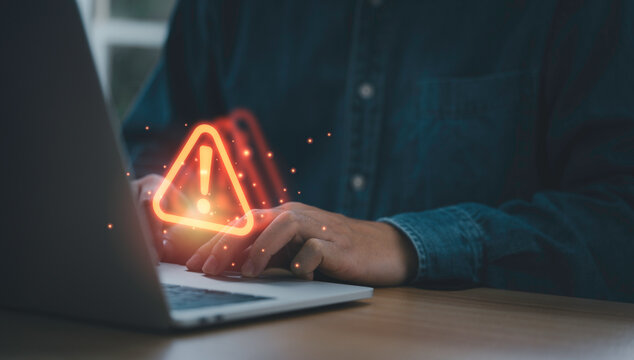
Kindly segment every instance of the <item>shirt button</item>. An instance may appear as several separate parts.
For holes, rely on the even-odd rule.
[[[365,185],[365,177],[362,175],[358,174],[351,176],[350,182],[352,187],[354,191],[360,191],[364,189]]]
[[[372,98],[374,95],[374,87],[371,83],[364,82],[359,86],[358,90],[359,96],[363,99],[367,100]]]
[[[369,0],[370,5],[375,6],[373,7],[377,7],[381,5],[383,1],[381,0]]]

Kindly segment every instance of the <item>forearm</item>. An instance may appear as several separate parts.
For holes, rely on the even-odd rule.
[[[448,285],[474,286],[481,285],[493,287],[630,301],[634,300],[634,290],[626,275],[634,272],[634,264],[629,260],[634,252],[634,213],[631,202],[634,195],[634,178],[621,178],[617,183],[592,184],[573,192],[544,192],[536,194],[531,201],[510,201],[497,208],[476,204],[467,203],[425,212],[404,214],[381,219],[401,229],[409,238],[417,250],[419,265],[414,283],[437,286]]]

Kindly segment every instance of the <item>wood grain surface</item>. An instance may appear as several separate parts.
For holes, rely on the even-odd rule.
[[[0,310],[0,358],[127,359],[349,359],[531,359],[536,358],[569,359],[634,359],[634,304],[618,303],[480,288],[461,291],[436,291],[402,287],[377,289],[373,298],[369,300],[280,315],[200,330],[168,334],[147,333],[9,310]]]

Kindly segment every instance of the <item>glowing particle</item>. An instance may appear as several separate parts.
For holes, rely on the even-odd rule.
[[[245,156],[249,156],[250,155],[250,151],[249,149],[245,149],[243,152],[244,157]]]
[[[260,217],[263,218],[264,218],[264,214],[261,214]]]
[[[113,224],[112,223],[108,223],[107,226],[108,229],[112,229],[113,228]]]
[[[283,188],[283,192],[287,192],[287,188]]]
[[[165,229],[161,232],[163,232],[163,234],[167,234],[167,230]]]
[[[236,175],[238,175],[238,178],[243,178],[243,176],[244,176],[242,172],[240,172]]]
[[[266,201],[262,201],[262,205],[265,205],[266,203]]]
[[[188,123],[184,123],[184,126],[187,127],[188,125]]]
[[[255,187],[258,185],[254,182],[253,184],[252,182],[252,186]]]
[[[231,266],[234,267],[236,266],[236,263],[235,262],[231,262]]]
[[[268,158],[272,158],[273,157],[273,153],[272,152],[268,152],[267,155]]]
[[[228,246],[227,245],[223,245],[223,250],[228,250]]]
[[[165,169],[167,167],[164,163],[163,168]]]
[[[130,176],[130,172],[126,172],[126,176]]]
[[[326,226],[322,226],[321,230],[322,228],[322,231],[324,231],[328,228]]]
[[[261,253],[265,253],[266,251],[266,249],[265,248],[261,248],[260,252],[261,250]]]
[[[300,268],[300,265],[297,261],[295,264],[294,262],[294,266],[296,269]]]
[[[147,195],[151,195],[152,193],[152,191],[147,191]]]
[[[231,142],[234,143],[235,143],[235,139],[232,139]]]
[[[296,174],[296,170],[294,167],[290,169],[290,172],[294,174],[295,172]]]
[[[301,191],[297,191],[297,194],[300,195],[301,193]]]
[[[310,138],[306,138],[308,139],[306,140],[308,144],[312,144],[313,142],[313,138],[309,137]]]
[[[236,215],[235,220],[239,220],[239,217],[237,216]]]
[[[327,134],[328,137],[331,137],[332,135],[331,131],[330,133],[329,131]]]
[[[145,126],[145,130],[148,131],[149,130],[149,126]]]
[[[283,199],[279,199],[279,202],[280,204],[284,202],[284,200]]]

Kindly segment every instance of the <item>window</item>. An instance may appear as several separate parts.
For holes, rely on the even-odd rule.
[[[119,119],[123,119],[125,115],[145,81],[157,62],[167,31],[167,21],[176,0],[76,0],[78,4],[90,43],[93,56],[104,93]]]

